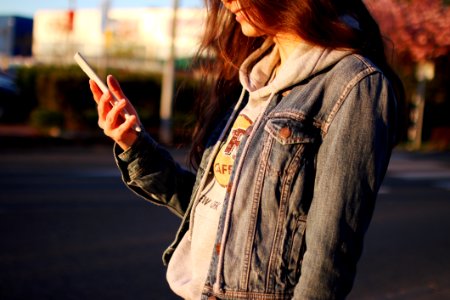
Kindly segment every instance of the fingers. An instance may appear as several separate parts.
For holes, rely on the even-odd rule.
[[[118,81],[112,75],[108,75],[107,77],[107,81],[108,87],[112,94],[118,99],[126,99],[126,97],[122,90]]]
[[[137,123],[137,117],[133,115],[124,119],[121,114],[121,110],[122,111],[126,105],[126,100],[122,99],[113,106],[106,115],[106,117],[103,122],[102,127],[105,135],[111,137],[124,151],[131,147],[137,138],[137,132],[133,129],[135,124]]]
[[[108,75],[107,78],[108,87],[112,94],[118,99],[126,99],[126,97],[121,88],[119,83],[112,75]],[[90,89],[94,97],[94,100],[98,103],[103,93],[96,83],[93,80],[89,80]]]
[[[131,115],[125,119],[121,113],[127,104],[126,100],[122,99],[116,103],[112,108],[109,104],[109,108],[102,108],[101,112],[102,118],[99,118],[99,126],[101,122],[101,127],[104,131],[107,136],[115,135],[115,132],[123,133],[129,129],[131,129],[133,125],[137,122],[137,116]],[[104,99],[103,97],[100,102],[103,103]],[[100,112],[100,106],[99,109]]]
[[[131,116],[125,119],[125,121],[115,128],[114,136],[116,137],[116,140],[120,140],[119,139],[123,140],[127,133],[130,133],[135,135],[137,134],[133,127],[136,124],[137,120],[136,116],[132,115]]]
[[[94,100],[98,103],[100,99],[103,94],[103,93],[95,82],[96,81],[90,80],[89,79],[89,83],[90,89],[93,95]]]
[[[102,94],[97,101],[97,105],[98,117],[99,117],[98,122],[99,127],[103,129],[105,128],[105,124],[108,117],[108,115],[112,109],[113,108],[111,104],[112,98],[111,94],[108,92],[109,93]],[[111,117],[108,118],[111,119]]]
[[[121,100],[115,104],[106,115],[104,126],[104,128],[103,128],[105,132],[109,132],[113,130],[119,126],[120,124],[118,120],[123,121],[123,120],[120,114],[125,105],[125,100]]]
[[[121,148],[125,150],[131,146],[137,138],[137,134],[134,128],[135,124],[140,124],[134,108],[128,101],[121,88],[117,80],[113,76],[109,75],[107,78],[107,82],[109,91],[103,93],[96,83],[90,79],[89,84],[93,97],[97,104],[98,116],[98,126],[103,130],[105,135],[108,136],[118,143]],[[126,118],[123,117],[123,111],[125,110],[132,115]],[[115,98],[120,100],[115,103]]]
[[[136,110],[132,104],[130,102],[124,93],[118,81],[112,75],[108,75],[107,80],[109,87],[109,89],[116,99],[125,99],[127,103],[126,105],[126,109],[131,115],[135,115],[137,119],[137,123],[140,123],[138,115]]]

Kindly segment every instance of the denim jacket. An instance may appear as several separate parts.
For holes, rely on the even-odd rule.
[[[241,143],[231,177],[218,230],[216,243],[202,299],[214,296],[220,299],[343,299],[350,292],[355,275],[357,262],[361,254],[364,235],[371,219],[377,193],[386,171],[395,138],[396,126],[396,103],[392,89],[382,72],[366,58],[352,54],[326,69],[275,95],[249,135]],[[128,187],[151,202],[168,207],[183,219],[174,242],[162,256],[165,264],[189,227],[192,200],[198,191],[198,186],[205,173],[211,171],[204,168],[213,157],[221,127],[211,138],[196,175],[176,164],[167,152],[146,134],[142,134],[130,150],[122,154],[116,149],[116,160]]]

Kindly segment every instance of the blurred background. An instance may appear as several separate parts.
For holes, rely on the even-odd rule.
[[[161,253],[174,237],[179,220],[164,209],[150,205],[125,188],[115,167],[110,142],[97,127],[96,107],[92,100],[86,75],[74,63],[73,56],[78,50],[86,57],[102,78],[114,74],[137,109],[147,131],[164,143],[181,164],[185,164],[190,131],[194,121],[191,112],[198,80],[189,67],[201,35],[205,13],[201,0],[43,1],[22,0],[12,1],[0,0],[0,299],[176,299],[167,287]],[[377,205],[351,299],[450,299],[450,134],[450,0],[365,0],[386,38],[393,65],[402,78],[407,92],[408,132],[394,153]]]

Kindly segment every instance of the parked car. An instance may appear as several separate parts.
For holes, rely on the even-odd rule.
[[[18,106],[18,102],[17,104],[19,94],[19,90],[12,77],[5,73],[0,71],[0,122],[6,122],[14,120],[14,108]]]

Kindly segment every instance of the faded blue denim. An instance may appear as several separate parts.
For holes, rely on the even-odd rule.
[[[349,55],[330,68],[295,85],[292,89],[273,98],[260,121],[254,124],[253,132],[241,142],[230,182],[218,231],[217,241],[204,291],[204,300],[213,295],[221,299],[342,299],[350,292],[356,272],[356,265],[362,250],[363,238],[371,219],[378,190],[385,174],[394,142],[397,123],[395,98],[387,79],[369,60],[357,55]],[[166,264],[180,240],[189,227],[192,200],[198,191],[198,183],[205,173],[206,163],[216,154],[211,151],[222,128],[220,126],[212,137],[196,175],[182,168],[173,161],[169,154],[144,133],[130,150],[121,154],[116,146],[116,159],[125,183],[134,191],[153,203],[166,206],[183,219],[174,243],[164,253],[163,259]]]

